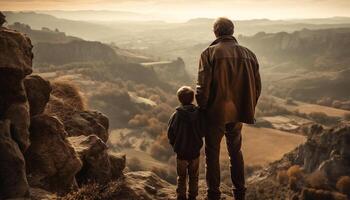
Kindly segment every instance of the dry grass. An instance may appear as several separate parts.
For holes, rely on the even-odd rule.
[[[320,171],[315,171],[306,178],[306,181],[310,187],[317,189],[327,189],[328,187],[328,181],[325,175]]]
[[[336,189],[337,187],[338,191],[349,196],[347,197],[350,197],[350,177],[348,176],[342,176],[344,177],[340,177],[336,184]]]
[[[284,185],[288,184],[289,180],[289,178],[287,174],[287,171],[286,170],[282,170],[278,172],[277,171],[277,175],[276,178],[279,183],[283,185]]]
[[[301,194],[301,200],[347,200],[347,197],[344,195],[325,190],[309,189],[303,189],[302,193]]]
[[[48,103],[45,112],[56,116],[60,119],[64,121],[68,117],[75,113],[77,110],[81,111],[86,109],[86,100],[80,91],[79,87],[72,82],[67,80],[56,80],[51,82],[52,90],[49,102]]]
[[[256,165],[263,166],[269,163],[282,158],[284,154],[289,152],[296,148],[299,145],[305,142],[305,137],[274,129],[266,128],[259,128],[251,126],[244,126],[242,131],[243,141],[243,152],[246,165]],[[221,146],[221,159],[229,160],[225,139],[223,139]]]
[[[294,165],[292,166],[287,170],[287,174],[289,178],[294,177],[298,179],[302,178],[303,176],[303,172],[302,168],[298,165]]]
[[[51,82],[52,90],[51,94],[58,98],[62,99],[66,105],[70,106],[78,110],[85,110],[87,105],[86,100],[81,92],[79,87],[71,81],[59,79],[56,80]]]
[[[298,101],[294,101],[295,105],[286,104],[284,100],[280,98],[274,97],[275,100],[277,104],[282,106],[286,108],[288,110],[293,112],[295,111],[299,111],[303,113],[309,114],[313,112],[320,112],[327,113],[328,116],[337,117],[342,117],[346,114],[350,114],[350,111],[334,108],[326,106],[319,105],[306,103]]]
[[[135,157],[131,157],[133,158],[127,160],[127,167],[132,171],[141,171],[145,170],[145,168],[142,164],[141,160]]]

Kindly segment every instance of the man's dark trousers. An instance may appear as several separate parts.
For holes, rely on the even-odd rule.
[[[236,200],[244,199],[246,189],[245,186],[244,169],[244,165],[243,156],[241,150],[242,138],[241,133],[242,127],[242,123],[230,123],[228,124],[209,128],[210,132],[207,133],[205,137],[206,168],[206,177],[208,188],[208,200],[215,200],[220,199],[221,193],[219,188],[220,186],[220,163],[219,159],[220,151],[220,144],[224,135],[225,135],[227,144],[228,151],[230,159],[230,163],[231,179],[234,187],[233,191]]]

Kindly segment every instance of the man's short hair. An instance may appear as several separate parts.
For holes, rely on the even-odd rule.
[[[216,19],[215,23],[214,21],[213,29],[216,36],[218,37],[226,35],[233,35],[234,31],[234,26],[233,22],[229,19],[224,17],[219,17],[221,18]]]
[[[192,103],[194,99],[194,91],[191,87],[187,86],[183,86],[178,89],[177,94],[178,99],[182,105],[188,105]]]

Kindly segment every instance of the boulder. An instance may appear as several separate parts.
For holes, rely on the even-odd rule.
[[[317,130],[313,134],[309,134],[307,142],[303,145],[304,167],[305,171],[309,173],[319,168],[322,163],[328,160],[332,159],[333,155],[339,155],[344,159],[350,162],[350,153],[349,149],[350,141],[350,123],[345,123],[340,125],[333,129],[329,129],[325,130],[317,128]]]
[[[335,192],[323,190],[314,189],[310,188],[304,188],[301,193],[300,198],[302,200],[348,200],[347,196],[343,194]]]
[[[122,176],[123,174],[123,170],[125,169],[126,165],[126,155],[124,154],[108,152],[110,164],[111,164],[112,177],[115,179],[116,179]]]
[[[30,136],[31,144],[26,153],[25,152],[25,157],[27,165],[27,176],[29,182],[32,187],[38,187],[53,192],[57,192],[59,195],[70,191],[73,187],[77,186],[75,176],[77,172],[82,168],[82,163],[71,145],[65,138],[67,134],[62,123],[57,118],[43,114],[44,115],[38,115],[32,118],[30,129]]]
[[[77,179],[80,184],[92,181],[100,183],[106,183],[114,178],[118,178],[122,173],[122,171],[125,167],[125,156],[110,155],[107,151],[107,146],[100,138],[95,135],[85,136],[81,135],[81,136],[72,137],[68,137],[67,140],[71,143],[75,150],[78,154],[83,163],[82,169],[77,175]]]
[[[38,188],[30,188],[30,196],[31,200],[57,200],[58,198],[59,197],[55,194],[49,192],[45,190]]]
[[[12,132],[11,130],[12,139],[17,142],[17,143],[19,147],[23,153],[26,151],[30,144],[29,135],[30,117],[29,110],[29,106],[27,102],[23,103],[14,103],[10,105],[5,114],[5,119],[9,119],[11,122],[11,126]]]
[[[29,133],[28,131],[30,122],[29,107],[25,91],[21,74],[16,71],[9,69],[0,68],[0,119],[9,119],[11,123],[12,130],[11,134],[13,139],[17,142],[23,153],[29,145]]]
[[[17,71],[23,75],[23,77],[32,73],[32,60],[33,56],[32,49],[32,45],[30,39],[23,34],[19,32],[2,27],[0,27],[0,68],[6,68],[12,70]]]
[[[331,184],[334,188],[339,178],[343,176],[349,176],[350,174],[350,164],[349,160],[343,158],[343,157],[336,155],[334,156],[328,160],[327,160],[320,164],[319,170],[325,175],[330,184]]]
[[[173,185],[165,181],[159,177],[155,173],[148,171],[141,171],[137,172],[130,172],[119,178],[118,180],[109,182],[109,183],[102,185],[93,183],[91,184],[85,185],[77,191],[73,192],[62,198],[64,200],[87,199],[91,199],[108,200],[112,199],[125,200],[176,200],[176,186]],[[207,188],[204,180],[199,180],[199,192],[198,199],[204,199],[206,196],[206,192]],[[232,199],[231,190],[230,188],[223,184],[221,186],[222,195],[222,199]]]
[[[24,80],[24,84],[26,92],[30,107],[30,115],[32,116],[36,115],[41,114],[44,112],[46,105],[48,102],[50,98],[50,94],[52,89],[49,81],[44,80],[44,79],[39,76],[35,75],[27,76]]]
[[[29,197],[29,188],[26,176],[25,169],[25,162],[22,154],[16,142],[13,141],[11,137],[10,126],[10,120],[0,121],[0,183],[0,199],[20,198],[24,198]]]
[[[93,134],[98,136],[103,142],[107,142],[109,136],[108,133],[109,122],[107,117],[101,113],[97,111],[76,111],[72,116],[71,118],[64,121],[65,128],[69,136],[78,136],[83,135],[88,136]]]
[[[6,21],[6,17],[5,16],[1,11],[0,13],[0,28]]]

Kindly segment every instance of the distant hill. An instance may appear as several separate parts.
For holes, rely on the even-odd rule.
[[[60,18],[72,20],[85,21],[108,21],[127,20],[144,21],[153,19],[152,16],[144,14],[133,12],[124,11],[100,10],[76,10],[72,11],[56,10],[50,10],[46,11],[35,11],[39,13],[47,14]]]
[[[167,23],[163,21],[158,21],[150,15],[135,13],[115,11],[83,11],[39,11],[42,13],[34,12],[4,12],[9,23],[19,22],[27,24],[36,30],[45,27],[55,30],[56,28],[71,35],[86,39],[123,43],[127,42],[132,45],[138,48],[155,44],[160,41],[163,46],[163,40],[176,40],[180,42],[185,41],[194,44],[207,41],[213,39],[212,28],[213,18],[202,18],[192,19],[186,22],[180,23]],[[326,18],[324,19],[276,20],[261,19],[245,20],[234,20],[236,27],[236,34],[249,35],[253,35],[262,31],[272,33],[283,31],[291,32],[305,28],[312,29],[350,27],[350,18]],[[157,37],[154,36],[157,32]],[[145,43],[152,42],[152,44]]]
[[[131,50],[119,48],[113,44],[108,44],[97,41],[89,41],[76,37],[70,36],[65,33],[58,30],[52,30],[48,28],[43,28],[40,30],[33,29],[28,25],[16,22],[16,23],[8,25],[8,27],[26,34],[31,39],[33,46],[33,51],[34,55],[33,64],[38,71],[50,72],[61,71],[65,74],[67,73],[73,76],[79,74],[83,73],[95,80],[100,81],[108,81],[112,82],[116,80],[133,81],[137,83],[154,86],[169,88],[168,82],[169,78],[173,79],[187,81],[188,77],[183,60],[180,58],[170,61],[162,61],[169,64],[162,66],[146,66],[140,63],[153,63],[160,62],[151,58]],[[178,76],[173,76],[173,74],[178,74]]]
[[[33,29],[28,25],[22,23],[16,22],[14,24],[8,25],[9,28],[21,32],[25,33],[27,36],[31,38],[31,42],[34,44],[42,42],[53,43],[66,43],[72,41],[79,40],[83,40],[77,37],[69,36],[68,36],[63,32],[59,31],[58,29],[52,30],[48,28],[41,28],[41,30],[37,30]]]
[[[16,22],[19,22],[30,25],[33,29],[42,29],[42,26],[53,30],[58,29],[70,35],[76,36],[82,38],[92,40],[97,40],[104,37],[111,36],[114,34],[111,28],[106,26],[87,22],[81,21],[76,21],[64,19],[57,18],[50,15],[45,14],[41,14],[33,12],[3,12],[6,16],[8,24],[12,24]]]
[[[282,32],[273,34],[269,33],[261,32],[251,37],[240,36],[238,39],[241,43],[254,51],[259,57],[265,65],[265,67],[277,67],[281,70],[289,71],[298,68],[304,68],[335,71],[336,70],[349,68],[350,64],[350,37],[350,28],[341,28],[337,29],[331,29],[311,30],[305,29],[291,33]]]

